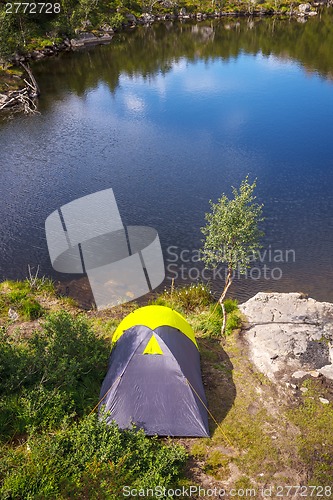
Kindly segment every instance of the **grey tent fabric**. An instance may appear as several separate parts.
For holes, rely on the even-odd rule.
[[[207,404],[201,376],[199,351],[193,341],[177,329],[169,326],[160,326],[152,330],[148,326],[138,325],[127,329],[113,347],[110,358],[108,371],[101,388],[100,399],[100,409],[107,412],[107,422],[115,421],[122,429],[131,427],[133,423],[138,427],[143,429],[147,435],[194,437],[209,437]],[[143,354],[153,335],[156,340],[163,354]]]

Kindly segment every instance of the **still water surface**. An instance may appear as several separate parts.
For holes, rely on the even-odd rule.
[[[233,295],[244,300],[260,290],[303,291],[320,300],[333,301],[333,31],[331,14],[324,14],[303,24],[290,20],[256,19],[228,20],[191,24],[169,23],[134,30],[118,35],[111,44],[35,63],[33,69],[41,89],[40,115],[5,119],[0,124],[1,169],[0,174],[0,278],[18,279],[27,276],[27,265],[40,266],[41,273],[63,281],[74,278],[54,272],[49,261],[44,232],[44,221],[51,212],[74,199],[112,186],[124,224],[156,227],[160,236],[169,278],[178,276],[181,281],[195,280],[201,270],[197,263],[187,262],[192,251],[199,248],[204,215],[209,208],[209,199],[216,201],[223,191],[230,195],[230,185],[237,185],[248,173],[251,180],[257,178],[257,199],[265,204],[265,236],[262,260],[257,271],[235,283]],[[75,279],[76,289],[80,295],[80,280]],[[218,277],[213,285],[216,290],[220,282]]]

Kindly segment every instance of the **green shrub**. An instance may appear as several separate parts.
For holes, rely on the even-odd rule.
[[[110,348],[106,341],[97,337],[91,329],[86,320],[81,316],[74,318],[67,312],[61,311],[49,315],[44,323],[42,331],[35,332],[31,338],[18,341],[1,331],[0,338],[0,391],[1,401],[0,432],[3,439],[14,433],[32,432],[46,428],[52,428],[59,424],[65,415],[71,415],[75,412],[79,415],[92,408],[97,401],[101,383],[106,371]]]
[[[74,403],[69,395],[57,388],[49,390],[42,386],[40,386],[35,389],[29,390],[24,390],[17,403],[18,409],[18,418],[21,430],[26,431],[32,434],[36,431],[56,429],[67,416],[75,416]]]
[[[195,330],[199,331],[211,337],[221,337],[221,329],[223,318],[221,306],[218,303],[210,304],[209,312],[206,312],[199,317],[199,320],[195,326]],[[228,299],[224,303],[227,315],[226,324],[226,329],[225,331],[226,335],[230,335],[233,331],[241,326],[241,317],[236,300]]]
[[[73,317],[65,311],[61,311],[49,315],[43,326],[43,331],[35,334],[31,339],[29,343],[33,349],[36,373],[34,379],[48,388],[59,388],[71,395],[74,399],[79,411],[83,410],[84,405],[90,398],[92,402],[99,389],[101,381],[106,371],[109,354],[109,346],[105,340],[97,337],[83,316]]]
[[[205,284],[198,283],[176,288],[172,288],[164,291],[153,303],[159,305],[164,305],[184,313],[194,311],[199,308],[203,308],[207,306],[211,303],[212,299],[211,293],[208,286]]]
[[[68,313],[64,311],[49,314],[44,324],[42,331],[35,332],[32,337],[27,339],[24,343],[17,343],[2,332],[0,347],[0,375],[3,374],[0,392],[11,392],[16,390],[15,384],[22,388],[31,386],[35,384],[42,384],[49,388],[61,387],[62,390],[75,391],[79,385],[93,383],[105,373],[109,351],[109,347],[104,339],[99,339],[90,328],[87,321],[81,316],[74,318]]]
[[[26,446],[5,454],[2,458],[0,468],[0,498],[46,499],[67,498],[103,498],[118,500],[122,497],[122,487],[127,484],[133,488],[153,488],[159,485],[166,488],[172,486],[181,475],[187,456],[183,447],[176,445],[165,445],[156,438],[147,438],[142,431],[130,430],[121,431],[116,425],[107,425],[104,421],[100,422],[95,414],[82,419],[79,423],[64,426],[60,431],[53,435],[47,433],[28,441]]]
[[[16,391],[30,379],[31,374],[34,370],[33,365],[33,356],[29,348],[26,344],[16,344],[14,340],[7,336],[6,332],[0,332],[0,378],[1,382],[0,387],[0,395],[5,394],[10,394]]]
[[[0,441],[9,441],[15,436],[23,434],[25,430],[24,424],[18,417],[19,410],[20,408],[17,393],[12,396],[2,397],[0,400]]]
[[[0,438],[5,441],[27,434],[31,435],[42,430],[54,430],[61,424],[64,419],[73,419],[76,414],[73,400],[64,392],[57,389],[49,390],[41,386],[35,389],[24,389],[21,394],[14,394],[0,399],[0,424],[1,434]]]
[[[121,28],[125,20],[124,16],[120,13],[116,12],[118,13],[113,14],[109,19],[109,23],[110,25],[113,29],[117,29]]]
[[[224,305],[226,312],[227,316],[226,317],[226,324],[225,333],[226,335],[230,335],[233,331],[241,327],[242,322],[241,320],[241,316],[240,312],[238,308],[238,301],[236,300],[231,299],[227,299],[224,301]]]

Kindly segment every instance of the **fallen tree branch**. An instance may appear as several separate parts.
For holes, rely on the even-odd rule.
[[[28,75],[30,79],[32,84],[31,86],[33,89],[35,93],[35,97],[38,97],[40,94],[40,90],[36,80],[30,68],[22,62],[20,62],[21,65]]]
[[[27,114],[33,114],[38,113],[36,104],[34,100],[40,95],[40,91],[37,83],[29,67],[20,61],[21,65],[24,69],[27,74],[30,81],[24,78],[25,87],[19,90],[15,90],[6,92],[6,94],[0,94],[0,111],[7,109],[12,109],[16,112],[23,111]]]
[[[4,95],[0,96],[0,111],[7,109],[15,108],[15,111],[19,111],[23,110],[27,114],[33,114],[38,113],[37,107],[34,101],[35,97],[31,93],[28,86],[22,89],[15,91],[11,91]]]

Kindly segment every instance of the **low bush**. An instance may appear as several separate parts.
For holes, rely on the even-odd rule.
[[[35,379],[40,381],[49,388],[57,387],[70,392],[75,392],[79,385],[93,383],[95,379],[99,380],[105,372],[109,353],[109,347],[104,339],[98,338],[90,327],[86,319],[82,316],[73,317],[65,311],[49,314],[44,324],[42,332],[34,335],[29,342],[34,352],[36,371]]]
[[[101,383],[106,371],[110,348],[109,344],[106,340],[97,337],[90,327],[86,319],[81,316],[73,317],[67,312],[62,311],[48,315],[41,331],[36,331],[29,339],[17,340],[2,332],[0,338],[0,401],[1,415],[0,438],[5,439],[12,435],[55,427],[67,415],[82,415],[93,407],[98,397]]]
[[[188,313],[207,306],[212,302],[212,297],[208,286],[204,284],[198,283],[176,288],[172,288],[164,291],[156,300],[151,303],[155,304],[168,306],[182,313]]]
[[[64,424],[63,428],[53,435],[45,433],[37,438],[28,440],[25,446],[3,453],[0,468],[0,497],[4,499],[14,498],[37,499],[84,498],[118,500],[122,497],[123,487],[138,488],[171,487],[181,475],[187,456],[183,447],[178,445],[166,445],[156,438],[147,438],[142,430],[133,429],[122,431],[115,425],[108,425],[94,414],[69,425]]]
[[[17,437],[30,435],[33,435],[43,430],[53,431],[62,423],[65,418],[73,420],[76,415],[74,402],[68,394],[58,389],[49,390],[42,386],[35,389],[23,389],[21,393],[7,396],[0,399],[0,424],[2,441],[11,441]]]
[[[33,356],[30,349],[26,343],[17,343],[5,333],[7,332],[3,330],[0,334],[0,378],[1,382],[0,387],[0,395],[9,395],[16,391],[30,378],[32,367],[32,360]]]

